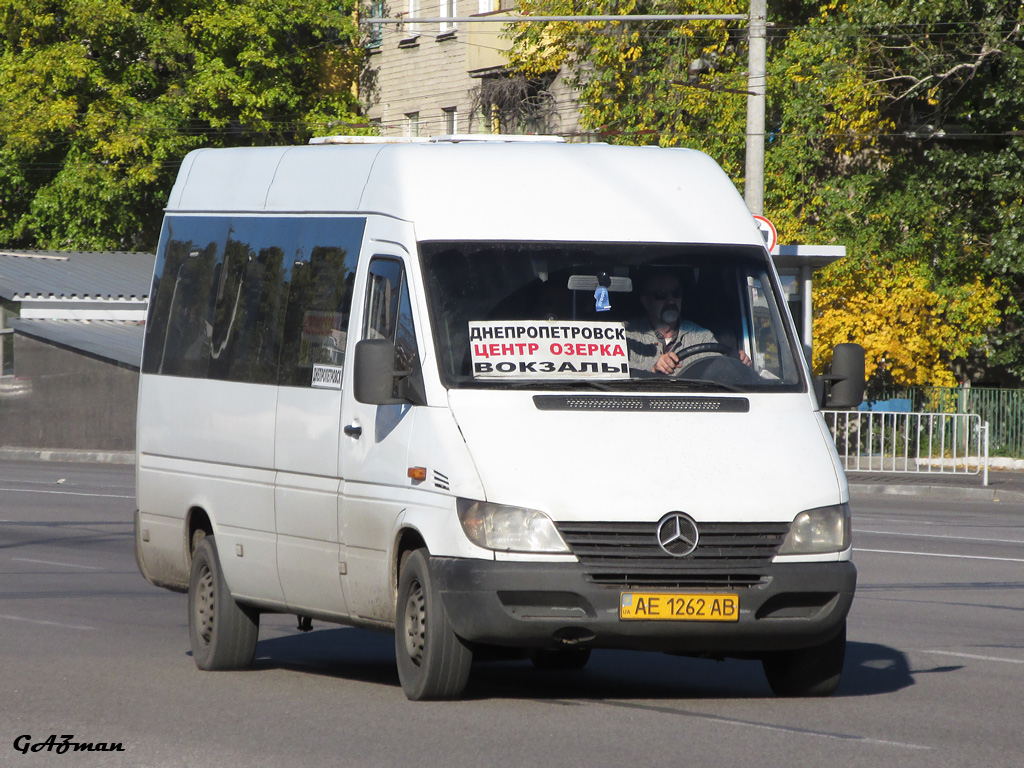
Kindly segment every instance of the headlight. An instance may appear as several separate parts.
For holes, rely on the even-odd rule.
[[[818,554],[845,551],[851,545],[850,518],[849,504],[844,504],[803,511],[794,519],[787,537],[779,551],[779,555]]]
[[[549,517],[539,511],[460,498],[457,501],[457,509],[461,525],[469,540],[481,547],[498,551],[544,553],[565,553],[569,551]]]

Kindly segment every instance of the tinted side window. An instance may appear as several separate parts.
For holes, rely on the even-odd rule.
[[[311,386],[313,365],[343,366],[350,310],[358,256],[361,245],[364,221],[360,219],[312,219],[305,222],[291,268],[279,379],[281,385]]]
[[[397,370],[416,370],[418,366],[418,353],[409,292],[404,269],[400,261],[387,258],[374,258],[369,267],[363,339],[386,339],[395,343],[396,353],[395,365]]]
[[[207,376],[212,328],[211,300],[217,267],[227,238],[228,224],[226,219],[210,217],[168,217],[165,222],[155,270],[156,277],[151,295],[143,363],[143,372],[184,376],[203,377]]]
[[[286,263],[289,259],[289,245],[293,250],[299,235],[299,221],[254,217],[233,219],[216,284],[209,378],[272,384],[276,382],[287,298]]]
[[[377,258],[372,262],[369,270],[366,307],[363,338],[370,339],[386,339],[394,342],[399,310],[399,304],[404,274],[401,263],[393,260]]]
[[[343,365],[352,289],[365,220],[361,218],[258,216],[167,216],[160,243],[151,300],[142,372],[256,383],[311,386],[313,364]]]

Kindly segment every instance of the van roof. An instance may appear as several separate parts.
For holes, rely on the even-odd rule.
[[[762,237],[734,184],[711,158],[696,150],[590,144],[476,141],[391,144],[342,144],[197,150],[186,156],[168,201],[167,212],[378,213],[413,222],[418,240],[498,240],[725,243],[763,245]]]

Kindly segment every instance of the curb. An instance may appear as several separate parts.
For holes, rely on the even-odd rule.
[[[851,496],[867,496],[882,495],[909,496],[956,501],[977,501],[998,502],[1014,504],[1024,504],[1024,492],[986,487],[970,488],[954,486],[923,485],[871,484],[859,484],[852,481],[849,485]]]
[[[1024,459],[1016,459],[1001,457],[990,457],[988,461],[988,465],[990,469],[1001,470],[1024,471]]]
[[[98,463],[122,465],[135,464],[135,451],[114,451],[79,449],[44,449],[0,446],[0,460],[31,461],[45,461],[75,463]]]

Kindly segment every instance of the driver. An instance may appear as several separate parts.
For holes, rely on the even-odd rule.
[[[678,352],[699,344],[717,344],[718,340],[712,332],[690,321],[683,319],[681,313],[682,293],[678,277],[666,269],[647,272],[640,280],[640,301],[647,314],[626,323],[626,334],[628,345],[630,369],[661,373],[667,375],[679,375],[682,367]],[[705,352],[684,358],[687,363],[719,353]],[[743,363],[749,365],[749,357],[741,350],[738,355]]]

